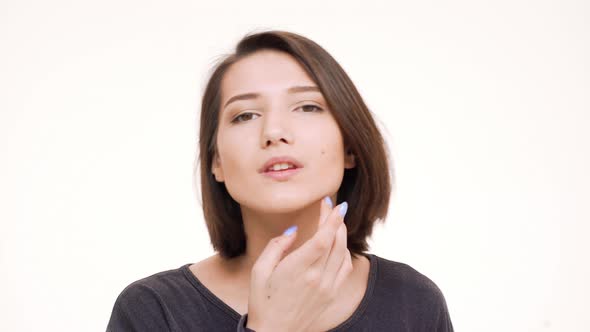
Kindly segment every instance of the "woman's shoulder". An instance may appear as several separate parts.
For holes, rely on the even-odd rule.
[[[149,274],[149,275],[136,280],[128,284],[121,293],[122,294],[132,293],[140,291],[153,291],[161,293],[172,288],[176,288],[179,284],[184,284],[186,279],[184,276],[183,270],[187,268],[188,264],[187,264],[177,268],[164,270],[160,272]]]
[[[168,330],[177,323],[174,320],[176,309],[186,307],[188,302],[187,295],[190,291],[190,284],[184,276],[184,269],[188,268],[188,264],[181,267],[158,272],[129,283],[119,294],[116,299],[112,311],[107,330],[112,331],[141,330]]]
[[[436,299],[444,301],[444,297],[441,290],[438,286],[431,278],[420,272],[409,264],[392,260],[382,257],[373,254],[376,264],[376,287],[385,288],[398,294],[411,294],[416,300],[423,299],[427,299],[431,301]]]
[[[445,298],[441,290],[433,280],[410,265],[373,255],[375,263],[375,288],[373,292],[375,298],[373,302],[375,311],[385,310],[391,316],[420,331],[453,331],[453,327]]]

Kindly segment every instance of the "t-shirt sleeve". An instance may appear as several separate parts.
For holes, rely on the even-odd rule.
[[[450,316],[445,300],[441,293],[439,300],[438,316],[436,323],[435,332],[454,332],[454,331]]]
[[[106,330],[108,332],[131,331],[177,331],[174,327],[174,323],[164,303],[156,292],[146,285],[138,284],[131,284],[123,290],[116,300]]]
[[[454,332],[453,328],[453,324],[451,321],[451,316],[449,315],[449,311],[447,310],[446,303],[444,307],[445,308],[442,308],[438,317],[438,323],[436,328],[436,332]]]
[[[399,313],[399,320],[404,322],[406,330],[425,332],[454,332],[445,297],[439,287],[430,279],[406,264],[394,263],[396,264],[389,264],[385,273],[389,281],[380,286],[383,287],[380,293],[386,293],[392,289],[394,297],[383,298],[384,305],[393,301],[394,305],[394,310]]]

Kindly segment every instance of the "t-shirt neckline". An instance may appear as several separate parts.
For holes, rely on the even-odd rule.
[[[333,332],[347,327],[355,323],[362,315],[372,298],[373,291],[375,286],[376,278],[378,267],[378,259],[374,254],[368,253],[360,253],[369,259],[370,263],[369,273],[367,287],[359,305],[350,317],[337,326],[329,330],[328,332]],[[191,272],[189,266],[195,263],[188,263],[180,267],[185,276],[191,284],[213,304],[230,316],[237,322],[239,322],[241,315],[230,306],[223,301],[211,291]]]

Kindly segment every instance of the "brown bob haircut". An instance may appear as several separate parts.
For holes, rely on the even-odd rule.
[[[337,204],[347,200],[349,207],[345,222],[348,231],[347,245],[350,252],[355,257],[369,249],[367,239],[372,233],[374,223],[379,220],[383,223],[387,215],[392,185],[393,171],[389,166],[386,144],[374,121],[373,117],[348,75],[330,54],[313,41],[294,33],[282,31],[266,31],[248,34],[239,41],[234,52],[220,60],[213,69],[205,88],[201,106],[199,141],[199,155],[201,187],[204,216],[213,248],[224,258],[232,258],[244,254],[247,243],[239,204],[229,194],[224,183],[217,182],[212,172],[212,164],[216,151],[216,140],[221,104],[221,83],[224,75],[230,66],[245,57],[261,50],[273,50],[287,53],[297,61],[318,86],[342,133],[344,145],[355,157],[356,167],[345,170],[342,183],[337,194]]]

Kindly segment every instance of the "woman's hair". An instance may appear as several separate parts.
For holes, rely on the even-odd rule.
[[[290,55],[299,63],[320,89],[342,133],[344,145],[355,157],[356,167],[345,170],[342,183],[337,195],[337,204],[346,200],[350,206],[345,221],[348,230],[347,247],[354,257],[368,250],[367,239],[372,233],[374,223],[380,219],[383,223],[387,214],[391,190],[393,173],[389,167],[386,144],[361,96],[346,73],[330,54],[313,41],[293,33],[282,31],[267,31],[247,35],[238,42],[234,53],[226,56],[215,66],[205,88],[201,107],[199,141],[199,156],[202,199],[204,216],[213,248],[223,257],[230,258],[242,255],[246,248],[246,238],[239,204],[229,194],[224,183],[216,181],[212,171],[212,164],[216,151],[216,140],[221,102],[221,83],[224,75],[232,64],[253,53],[262,50],[272,50],[284,52]]]

